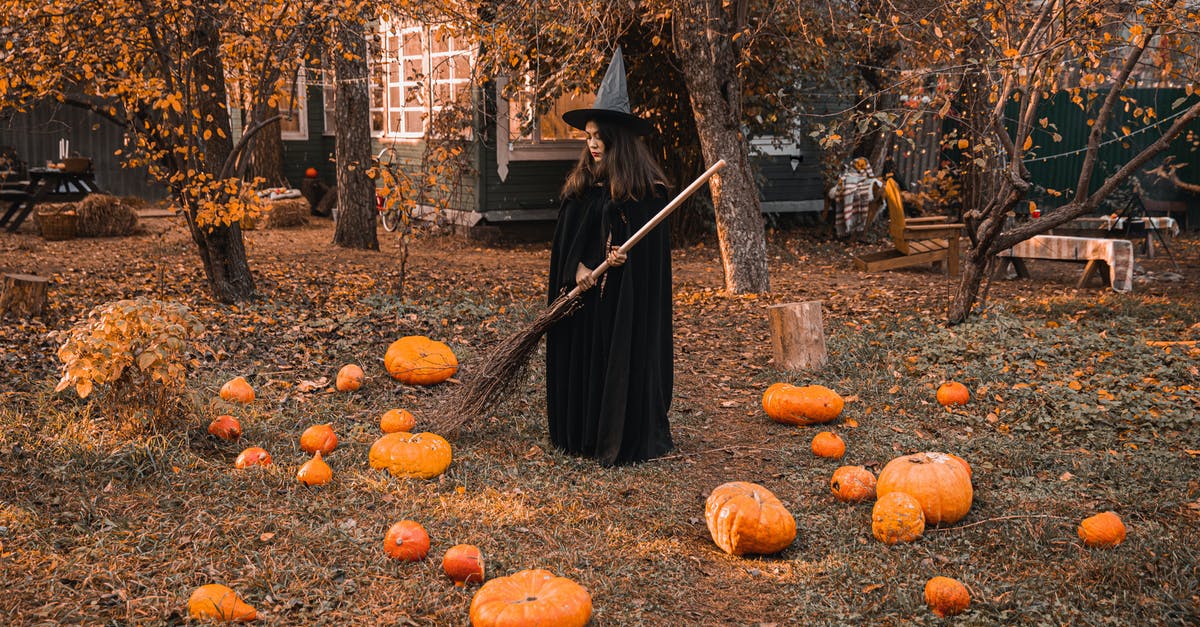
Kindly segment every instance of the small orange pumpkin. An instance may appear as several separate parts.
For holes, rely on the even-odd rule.
[[[819,433],[812,439],[811,446],[812,452],[819,457],[839,459],[843,457],[846,451],[846,446],[841,437],[832,432],[824,431]]]
[[[373,443],[369,451],[369,462],[372,468],[388,470],[393,476],[412,478],[431,478],[442,474],[449,466],[452,460],[452,450],[450,444],[442,437],[432,433],[424,432],[415,434],[407,432],[395,432],[383,435]]]
[[[430,538],[423,526],[413,520],[403,520],[392,525],[384,537],[384,550],[387,555],[395,559],[408,562],[419,561],[426,557],[430,548]]]
[[[941,576],[935,576],[927,581],[924,590],[924,598],[931,611],[937,616],[942,618],[960,614],[968,608],[970,603],[970,595],[966,587],[960,582],[952,578]]]
[[[1119,515],[1111,511],[1106,511],[1084,519],[1079,525],[1077,531],[1080,538],[1087,547],[1108,548],[1114,547],[1123,542],[1126,537],[1126,528]]]
[[[833,421],[841,414],[844,404],[844,399],[831,389],[820,385],[813,385],[798,387],[785,383],[777,383],[768,387],[763,396],[763,407],[768,416],[774,421],[786,424],[804,425],[822,423]]]
[[[234,417],[230,415],[221,415],[212,420],[208,426],[208,433],[214,436],[222,439],[231,441],[236,440],[242,435],[242,428],[239,421]]]
[[[936,398],[939,403],[944,406],[957,405],[964,405],[968,403],[970,396],[969,392],[965,385],[955,381],[948,381],[941,384],[936,391]]]
[[[272,464],[272,459],[269,453],[261,447],[248,447],[241,452],[235,461],[235,468],[242,469],[248,468],[254,466],[266,466]]]
[[[963,518],[968,512],[972,504],[973,492],[970,473],[962,462],[942,453],[919,453],[892,459],[881,471],[877,479],[876,492],[881,497],[891,492],[903,492],[912,496],[922,505],[925,524],[953,523]]]
[[[220,584],[207,584],[196,588],[192,593],[188,601],[188,612],[190,618],[200,620],[213,620],[227,622],[241,622],[254,621],[257,617],[256,609],[241,600],[233,589]]]
[[[868,470],[862,466],[842,466],[833,473],[830,484],[831,490],[837,499],[844,502],[853,502],[874,499],[876,494],[876,480],[874,475]]]
[[[403,409],[391,409],[384,413],[380,420],[380,428],[384,433],[405,432],[410,432],[415,428],[416,424],[415,418],[413,414],[407,410]]]
[[[338,391],[345,392],[359,390],[364,382],[365,375],[362,369],[356,364],[346,364],[338,372],[336,376],[335,387]]]
[[[448,549],[443,557],[442,565],[444,573],[453,581],[455,586],[464,586],[468,583],[482,583],[485,578],[484,562],[482,554],[477,547],[467,544],[459,544]]]
[[[318,450],[312,458],[306,462],[298,469],[297,478],[299,482],[309,486],[315,486],[324,485],[330,482],[332,478],[332,469],[322,458],[322,453]]]
[[[925,527],[925,520],[920,503],[914,497],[902,492],[892,492],[880,495],[872,510],[872,532],[876,539],[889,545],[914,541],[922,535]]]
[[[407,336],[393,342],[388,348],[385,355],[385,366],[390,375],[397,380],[410,385],[431,385],[440,383],[451,377],[457,372],[458,366],[457,358],[447,344],[422,336]]]
[[[582,627],[589,622],[592,611],[592,603],[590,595],[584,587],[566,577],[559,577],[544,569],[533,569],[520,571],[508,576],[493,579],[484,584],[475,594],[470,605],[469,615],[470,623],[475,627],[513,627],[521,625],[543,625],[559,627]]]
[[[220,398],[227,401],[247,404],[252,402],[255,398],[255,394],[253,389],[243,377],[238,376],[224,383],[219,392]]]
[[[736,481],[726,483],[714,489],[707,498],[705,512],[707,525],[714,542],[722,549],[731,555],[758,554],[771,554],[781,551],[792,543],[796,535],[796,525],[793,516],[769,489],[753,483]]]
[[[307,178],[314,179],[318,177],[318,170],[314,167],[308,167],[305,171],[305,177]]]
[[[300,440],[300,445],[303,450],[311,455],[320,452],[324,454],[328,454],[336,448],[338,441],[337,437],[330,424],[321,424],[308,427],[302,434]]]

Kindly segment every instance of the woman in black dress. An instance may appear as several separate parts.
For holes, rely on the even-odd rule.
[[[667,415],[671,400],[673,380],[672,289],[669,235],[665,224],[655,228],[624,255],[615,250],[668,203],[665,177],[639,136],[649,128],[645,122],[629,114],[628,107],[603,108],[607,76],[593,108],[567,112],[563,120],[587,133],[587,147],[565,182],[552,249],[548,301],[579,285],[585,288],[578,311],[555,324],[547,333],[547,408],[551,441],[567,452],[594,458],[606,466],[637,462],[660,456],[673,448]],[[595,282],[589,272],[607,259],[612,267]],[[619,70],[623,92],[623,63]],[[619,50],[612,64],[620,62]]]

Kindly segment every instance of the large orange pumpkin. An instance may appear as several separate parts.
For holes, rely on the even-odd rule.
[[[842,466],[833,473],[830,484],[831,491],[839,501],[852,502],[873,499],[876,495],[876,480],[874,475],[868,470],[862,466]]]
[[[592,610],[591,597],[584,587],[566,577],[559,577],[544,569],[522,570],[511,575],[490,580],[477,591],[471,602],[469,614],[471,624],[475,627],[521,627],[531,625],[540,625],[560,627],[582,627],[588,623]]]
[[[877,496],[881,497],[892,492],[902,492],[911,495],[921,504],[926,524],[953,523],[963,518],[968,512],[972,504],[973,492],[970,473],[962,461],[942,453],[918,453],[897,458],[889,462],[879,474],[876,487]]]
[[[189,597],[188,608],[189,617],[198,620],[213,620],[225,622],[242,622],[255,620],[258,616],[255,608],[243,602],[232,588],[218,584],[207,584],[196,588]]]
[[[844,399],[831,389],[820,385],[812,385],[800,387],[785,383],[777,383],[768,387],[763,396],[763,407],[768,416],[774,421],[786,424],[804,425],[822,423],[833,421],[841,414],[844,404]]]
[[[389,346],[385,355],[385,367],[392,377],[404,383],[412,385],[432,385],[442,382],[451,377],[457,372],[458,366],[457,358],[446,344],[423,336],[407,336],[395,341]]]
[[[793,517],[775,495],[765,487],[753,483],[737,481],[726,483],[714,489],[707,498],[705,511],[707,526],[714,541],[720,548],[733,555],[754,554],[771,554],[781,551],[792,543],[796,535],[796,524]]]
[[[1119,545],[1126,538],[1126,527],[1116,512],[1108,511],[1084,519],[1078,527],[1077,531],[1080,538],[1086,546],[1093,547],[1110,548]]]
[[[941,576],[935,576],[927,581],[924,591],[924,597],[928,606],[935,615],[942,618],[957,615],[965,611],[970,605],[970,595],[966,587],[960,582],[952,578]]]
[[[369,451],[369,462],[372,468],[388,470],[393,476],[402,477],[431,478],[442,474],[452,461],[452,450],[450,444],[442,437],[432,433],[424,432],[415,434],[407,432],[396,432],[383,435],[373,443]]]
[[[892,492],[885,495],[880,495],[873,508],[872,515],[872,532],[876,539],[888,545],[914,541],[924,533],[925,521],[920,503],[913,497],[903,492]]]

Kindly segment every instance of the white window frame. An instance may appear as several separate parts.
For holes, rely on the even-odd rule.
[[[471,82],[470,72],[475,60],[475,50],[470,41],[459,37],[445,36],[445,50],[434,51],[432,44],[436,35],[430,26],[413,22],[400,22],[380,19],[374,31],[381,43],[374,52],[378,59],[371,62],[371,90],[372,136],[383,139],[416,141],[425,137],[431,117],[442,109],[445,94],[438,93],[445,89],[453,99],[469,93]],[[415,37],[419,48],[415,51],[404,45]],[[465,64],[455,61],[465,56]],[[382,125],[375,123],[382,118]]]
[[[332,136],[336,135],[336,77],[331,64],[327,64],[327,69],[320,70],[321,77],[323,125],[322,136]]]
[[[286,109],[282,107],[287,100],[281,99],[279,113],[285,116],[290,112],[298,123],[296,130],[285,130],[282,124],[285,120],[281,118],[281,141],[305,141],[309,139],[307,112],[307,89],[305,68],[301,66],[298,70],[295,85],[295,93],[283,98],[295,98],[296,109]]]

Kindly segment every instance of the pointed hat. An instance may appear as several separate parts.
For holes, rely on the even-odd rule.
[[[588,120],[601,120],[625,125],[639,135],[648,135],[652,129],[651,125],[645,120],[632,114],[628,94],[623,56],[619,46],[615,51],[605,75],[596,93],[595,100],[591,108],[575,109],[562,114],[563,121],[573,127],[584,131]]]

